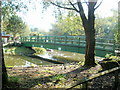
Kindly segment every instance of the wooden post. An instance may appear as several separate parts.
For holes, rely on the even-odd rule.
[[[54,42],[55,44],[57,40],[56,35],[55,37],[54,40],[55,38]]]
[[[39,34],[37,37],[37,42],[39,42]]]
[[[45,43],[47,39],[47,36],[45,36]]]
[[[80,36],[79,38],[79,42],[78,42],[80,46]]]
[[[115,51],[116,47],[115,40],[113,40],[113,53],[115,56]]]
[[[30,37],[30,43],[32,40],[30,35]]]
[[[26,41],[26,36],[25,38],[25,43]]]
[[[65,44],[67,44],[67,36],[65,36]]]
[[[74,41],[74,36],[72,36],[71,43],[72,45]]]
[[[42,35],[41,37],[41,43],[42,41]]]
[[[120,70],[116,70],[118,71],[115,71],[114,77],[115,75],[115,80],[113,90],[118,90],[119,79],[118,75],[119,75]]]
[[[35,36],[35,42],[37,42],[37,36]]]
[[[82,84],[82,90],[88,90],[88,82],[86,82]]]
[[[20,35],[20,40],[19,38],[20,42],[22,42],[21,37]]]

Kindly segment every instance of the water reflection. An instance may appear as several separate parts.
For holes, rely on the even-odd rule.
[[[62,61],[65,63],[72,62],[84,62],[85,60],[85,54],[76,53],[72,52],[63,51],[57,50],[48,50],[43,56],[39,55],[40,56],[46,58],[55,60]],[[104,58],[98,57],[96,55],[95,59],[97,62],[103,59]]]
[[[70,52],[55,50],[50,50],[52,49],[49,50],[48,49],[46,53],[42,55],[37,55],[40,57],[49,59],[62,62],[67,63],[69,63],[74,62],[72,63],[76,62],[74,63],[82,62],[80,63],[84,62],[84,57],[85,55],[83,54]],[[43,60],[42,60],[35,58],[28,57],[26,56],[12,55],[5,55],[5,62],[6,66],[23,66],[27,67],[29,66],[44,65],[49,65],[54,64]],[[100,57],[95,57],[97,61],[102,60]]]
[[[34,59],[26,56],[12,55],[7,55],[5,54],[4,58],[5,56],[5,65],[8,66],[22,66],[26,67],[30,66],[43,65],[47,65],[52,64],[52,63],[44,61],[43,61],[39,59],[34,58]]]

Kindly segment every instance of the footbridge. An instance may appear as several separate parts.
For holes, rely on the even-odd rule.
[[[85,54],[85,45],[86,47],[85,37],[83,36],[24,36],[26,37],[21,37],[20,40],[23,44],[24,46],[29,47],[39,47],[49,49],[55,49],[60,50],[73,52]],[[115,55],[115,45],[116,47],[114,40],[112,39],[101,38],[97,38],[96,40],[95,53],[96,56],[104,57],[106,54],[110,54]]]

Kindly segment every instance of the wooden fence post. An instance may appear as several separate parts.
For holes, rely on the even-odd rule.
[[[116,44],[114,39],[113,41],[113,52],[114,50],[113,54],[115,55]]]
[[[81,84],[83,85],[82,89],[84,90],[88,90],[88,82]]]
[[[116,70],[118,71],[115,71],[114,77],[115,75],[115,80],[113,90],[118,90],[119,79],[118,75],[119,77],[119,74],[120,70]]]
[[[39,34],[37,37],[37,42],[39,42]]]
[[[78,44],[80,45],[80,40],[81,40],[79,36],[79,40]]]
[[[65,44],[67,44],[67,36],[65,36]]]

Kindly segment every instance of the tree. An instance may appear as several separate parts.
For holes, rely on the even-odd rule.
[[[26,26],[25,25],[23,21],[19,16],[18,18],[17,12],[20,12],[21,11],[21,7],[22,8],[26,5],[23,4],[21,5],[22,2],[18,2],[17,4],[14,0],[12,1],[2,1],[2,31],[6,31],[8,33],[12,33],[15,37],[16,33],[19,33],[23,31],[23,29],[22,28]],[[21,26],[21,30],[20,29]],[[15,28],[16,27],[18,28]]]
[[[22,19],[16,15],[13,15],[9,18],[8,23],[6,26],[5,32],[6,31],[8,33],[12,33],[14,37],[18,34],[24,33],[22,32],[25,30],[26,26]]]
[[[116,42],[118,44],[118,48],[120,45],[120,29],[119,31],[120,27],[120,20],[119,22],[120,18],[120,15],[119,10],[112,10],[113,14],[112,19],[110,22],[112,22],[112,29],[114,32],[114,38]],[[119,4],[119,3],[118,2],[118,4]]]
[[[0,66],[0,69],[2,69],[2,86],[4,86],[8,82],[8,79],[7,78],[8,78],[7,71],[5,66],[5,63],[4,63],[3,45],[2,45],[2,36],[1,36],[1,24],[0,24],[0,64],[1,66]],[[0,1],[0,23],[1,23],[1,16],[2,14],[1,14],[1,1]],[[1,63],[1,62],[3,62]],[[3,67],[1,68],[1,67]],[[2,64],[2,65],[1,64]],[[0,70],[1,71],[1,70]]]
[[[23,31],[20,35],[23,36],[29,36],[31,32],[30,27],[27,25],[25,25],[24,33]]]
[[[1,15],[2,21],[2,31],[4,31],[5,30],[8,23],[9,23],[9,19],[12,17],[10,16],[17,15],[17,12],[21,12],[22,11],[23,13],[23,9],[26,10],[27,10],[27,7],[22,1],[18,0],[10,0],[12,1],[7,0],[3,0],[2,3],[2,15],[1,13],[2,17]]]
[[[95,21],[95,17],[94,13],[97,8],[99,7],[102,2],[102,1],[96,6],[98,0],[90,0],[83,2],[80,1],[82,0],[69,0],[65,1],[59,0],[53,0],[55,1],[51,0],[46,0],[46,3],[49,3],[60,8],[68,9],[69,10],[73,10],[77,12],[80,16],[82,20],[82,23],[84,28],[86,39],[86,47],[85,60],[85,64],[83,64],[89,66],[93,65],[92,66],[96,65],[94,55],[95,57],[94,49],[95,51],[95,25],[94,27],[95,23],[94,25]],[[88,10],[88,14],[86,16],[85,11],[82,4],[85,3],[87,6]]]
[[[0,0],[0,23],[2,22],[3,24],[3,20],[6,21],[5,25],[6,24],[7,25],[7,19],[18,11],[20,11],[20,8],[26,8],[23,4],[22,2],[16,0],[17,2],[17,4],[14,0],[8,1],[10,0]],[[0,60],[2,63],[2,65],[1,64],[0,69],[2,67],[2,84],[3,88],[7,83],[8,81],[8,77],[6,68],[4,60],[4,56],[3,49],[2,41],[1,30],[2,32],[1,28],[1,23],[0,25]],[[9,8],[12,7],[14,8]]]
[[[63,18],[58,19],[56,23],[54,24],[53,25],[53,26],[50,32],[52,35],[70,35],[71,36],[84,35],[84,32],[83,27],[81,22],[82,22],[78,15],[73,13],[72,15],[72,12],[69,11],[67,16],[60,16]]]
[[[120,36],[120,34],[118,34],[118,30],[119,32],[118,27],[118,11],[116,10],[112,10],[110,11],[114,14],[112,16],[106,17],[103,18],[97,15],[97,17],[95,21],[96,36],[98,38],[103,38],[114,39],[116,43],[120,42],[119,39],[120,41],[120,39],[116,38],[119,36]]]
[[[106,38],[113,39],[114,37],[114,30],[116,30],[115,26],[117,18],[114,18],[114,16],[109,16],[111,17],[103,17],[105,18],[97,17],[95,21],[96,37],[99,38]]]

